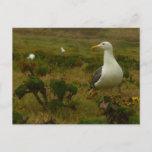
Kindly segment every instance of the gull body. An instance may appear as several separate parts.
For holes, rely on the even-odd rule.
[[[30,53],[27,58],[28,59],[29,59],[33,60],[35,57],[36,56],[32,53]]]
[[[64,48],[62,46],[61,48],[61,53],[65,53],[66,52]]]
[[[112,88],[119,85],[121,82],[123,77],[123,73],[121,68],[120,66],[114,57],[113,54],[111,54],[107,51],[105,49],[104,54],[104,65],[102,67],[101,76],[99,80],[99,81],[96,82],[95,85],[96,88],[106,88],[104,89]]]

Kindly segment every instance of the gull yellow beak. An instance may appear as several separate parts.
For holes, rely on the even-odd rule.
[[[92,48],[93,52],[94,50],[99,48],[99,46],[97,45],[95,46],[93,46]]]

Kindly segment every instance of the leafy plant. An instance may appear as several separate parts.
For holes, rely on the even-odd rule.
[[[50,83],[50,87],[54,94],[54,95],[58,97],[58,99],[62,101],[64,96],[65,96],[66,91],[67,87],[65,81],[63,80],[51,80]]]
[[[37,50],[35,53],[36,59],[38,59],[42,60],[46,57],[45,56],[44,52],[40,51],[41,50]]]
[[[92,62],[94,63],[90,63],[85,67],[85,71],[90,72],[94,71],[102,65],[100,63],[96,63]]]
[[[46,105],[48,102],[46,94],[46,90],[44,84],[44,83],[40,78],[33,76],[32,76],[30,77],[26,80],[23,83],[23,84],[18,87],[15,91],[15,93],[19,98],[20,100],[25,94],[29,93],[33,93],[40,105],[44,105],[44,104],[40,98],[38,94],[39,91],[42,95],[44,99]]]
[[[132,109],[124,106],[119,106],[121,105],[117,104],[110,103],[110,104],[105,112],[106,118],[107,116],[108,123],[113,124],[129,124],[130,122],[130,117],[132,117],[135,113],[136,112]]]
[[[15,124],[19,123],[19,124],[23,122],[23,118],[22,114],[16,111],[13,111],[13,123]]]
[[[13,113],[13,124],[22,124],[26,123],[29,118],[27,116],[24,120],[23,118],[23,115],[20,113],[14,110]]]
[[[47,106],[49,110],[50,108],[51,112],[55,113],[58,109],[59,108],[63,105],[61,101],[57,99],[53,99],[52,101],[51,99],[51,103],[50,101]]]
[[[25,85],[23,84],[21,84],[17,89],[16,87],[15,94],[16,95],[17,95],[20,100],[27,92],[27,89]]]
[[[71,84],[67,84],[67,89],[66,90],[70,93],[67,95],[67,99],[70,100],[71,100],[72,96],[76,94],[77,92],[77,87],[76,87]]]
[[[45,76],[47,74],[48,70],[48,66],[46,65],[40,65],[37,69],[37,74],[42,75],[40,76]]]
[[[124,76],[127,80],[129,77],[129,72],[130,71],[126,70],[124,72]]]
[[[61,106],[63,107],[67,107],[72,109],[75,110],[76,108],[77,103],[73,101],[71,101],[72,96],[76,94],[77,92],[77,88],[71,84],[66,84],[64,80],[51,80],[50,83],[50,87],[55,96],[57,96],[57,99],[52,100],[49,106],[51,107],[55,107],[54,108],[56,111],[57,107]],[[65,96],[66,96],[66,98],[68,99],[68,103],[67,101],[65,105],[65,101],[63,104],[63,100]]]
[[[106,118],[101,119],[95,118],[91,118],[93,119],[82,120],[78,121],[78,124],[107,124],[107,122]]]

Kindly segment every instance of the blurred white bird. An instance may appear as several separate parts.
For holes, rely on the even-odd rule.
[[[66,52],[64,48],[62,46],[61,48],[61,53],[65,53]]]
[[[29,59],[33,60],[35,57],[36,56],[32,53],[30,53],[27,58],[28,59]]]

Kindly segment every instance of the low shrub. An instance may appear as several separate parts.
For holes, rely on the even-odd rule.
[[[67,99],[70,100],[71,100],[72,96],[76,94],[77,92],[77,87],[76,87],[71,84],[67,84],[67,89],[66,90],[70,93],[67,95]]]
[[[35,76],[32,76],[30,77],[26,80],[24,82],[25,86],[30,90],[28,91],[34,92],[43,91],[45,87],[44,84],[44,82],[39,78]]]
[[[72,108],[70,109],[76,110],[76,108],[77,102],[73,101],[71,101],[73,94],[74,96],[77,92],[77,87],[73,86],[75,85],[70,84],[66,84],[64,80],[51,80],[50,83],[50,87],[53,93],[53,94],[58,98],[51,101],[50,106],[54,107],[56,110],[56,107],[59,107],[59,105],[63,107]],[[69,100],[63,102],[64,97],[65,97]]]
[[[50,101],[47,106],[50,111],[54,113],[57,112],[58,108],[59,108],[64,104],[60,101],[62,100],[54,99],[52,101],[51,99],[51,103]]]
[[[16,111],[13,111],[13,124],[21,124],[23,122],[23,118],[22,114]]]
[[[126,79],[130,78],[129,77],[129,71],[128,70],[124,70],[124,73],[123,74]]]
[[[64,96],[65,96],[66,91],[67,87],[65,81],[63,80],[51,80],[50,83],[50,87],[55,96],[57,96],[59,100],[61,100],[62,101]]]
[[[37,74],[41,76],[45,76],[48,72],[48,68],[49,69],[47,65],[43,64],[45,65],[42,65],[38,66],[37,71],[36,69]]]
[[[19,53],[14,53],[13,51],[13,60],[19,61],[21,57]]]
[[[35,53],[36,59],[40,59],[41,60],[45,59],[45,53],[39,50],[38,49]]]
[[[29,118],[30,117],[23,118],[23,117],[22,113],[20,113],[14,110],[13,113],[13,124],[25,124]]]
[[[15,93],[18,97],[20,100],[25,94],[29,93],[33,93],[35,97],[39,103],[40,105],[44,105],[44,104],[38,94],[39,91],[42,95],[44,99],[45,104],[49,103],[48,102],[46,94],[46,89],[44,83],[40,78],[33,76],[32,76],[30,77],[26,80],[23,83],[23,84],[18,87],[15,91]]]
[[[107,116],[108,123],[113,124],[127,124],[131,123],[130,121],[130,117],[134,116],[135,115],[135,111],[133,109],[123,106],[121,106],[117,104],[110,103],[106,111],[105,112],[106,118]]]
[[[89,72],[93,72],[94,71],[102,65],[100,63],[96,63],[92,62],[94,63],[90,63],[85,67],[85,71]]]
[[[20,86],[16,88],[15,93],[16,97],[17,95],[20,100],[26,93],[27,91],[26,85],[22,84]]]
[[[78,67],[82,65],[83,63],[81,57],[78,55],[67,56],[57,55],[51,54],[49,63],[53,66],[56,66],[54,65],[68,68],[71,67]]]
[[[101,119],[95,118],[91,118],[93,119],[82,120],[78,121],[78,124],[107,124],[107,122],[106,118]]]

